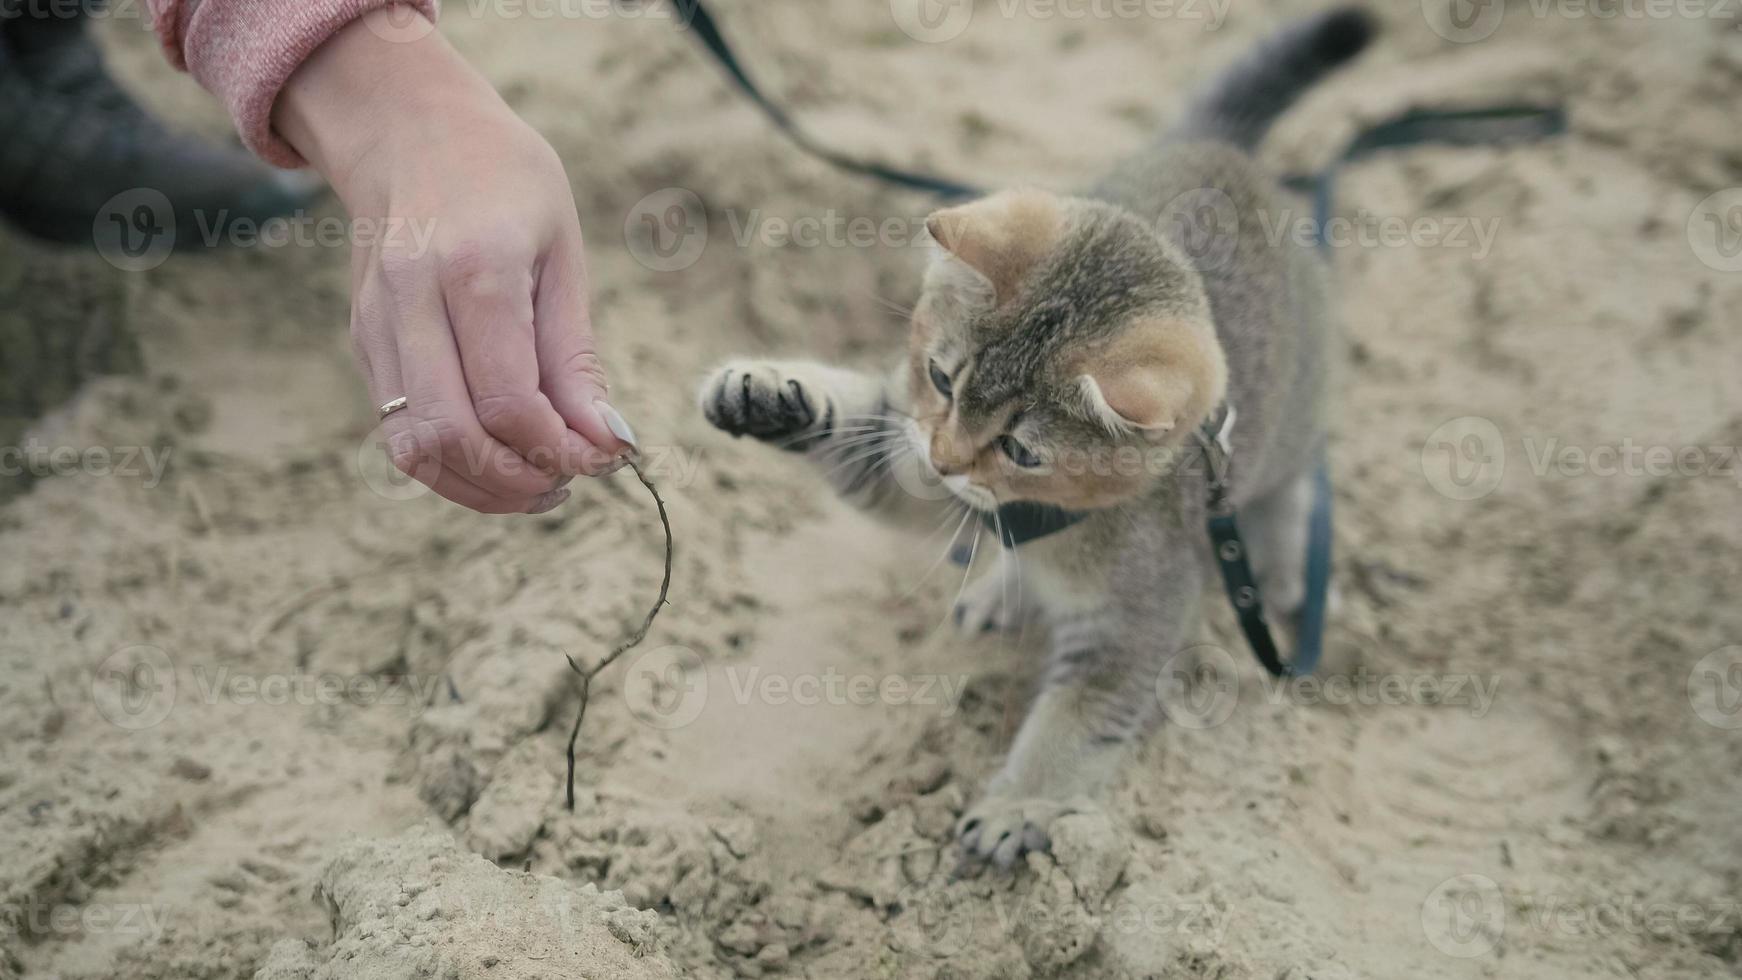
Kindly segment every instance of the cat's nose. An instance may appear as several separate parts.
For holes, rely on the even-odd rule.
[[[969,468],[973,458],[971,452],[959,453],[954,451],[954,441],[941,432],[934,432],[931,438],[929,449],[929,456],[933,468],[941,476],[951,476],[963,473]]]

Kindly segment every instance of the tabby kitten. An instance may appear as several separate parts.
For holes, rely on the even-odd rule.
[[[1217,79],[1166,136],[1076,195],[1016,189],[937,212],[926,223],[939,247],[926,270],[904,363],[885,376],[801,361],[734,361],[717,370],[701,392],[701,409],[713,426],[808,454],[847,499],[887,516],[936,521],[955,500],[985,514],[1017,500],[1052,505],[1082,516],[1064,530],[1016,545],[1021,575],[984,575],[957,607],[957,622],[969,630],[1013,625],[1012,609],[1034,609],[1050,628],[1051,651],[1040,689],[1001,769],[957,827],[964,855],[1009,867],[1024,851],[1048,848],[1050,824],[1107,787],[1130,748],[1161,714],[1157,682],[1168,659],[1193,642],[1200,600],[1215,571],[1205,532],[1206,467],[1178,465],[1195,457],[1194,433],[1223,403],[1238,410],[1230,434],[1234,499],[1273,622],[1288,620],[1304,600],[1303,574],[1314,465],[1322,449],[1334,336],[1323,259],[1298,241],[1267,239],[1261,214],[1280,215],[1290,204],[1250,156],[1271,123],[1304,89],[1365,47],[1374,29],[1369,14],[1349,7],[1289,25]],[[879,441],[912,453],[950,491],[950,503],[907,491]]]

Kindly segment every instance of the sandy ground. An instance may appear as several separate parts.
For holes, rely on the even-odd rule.
[[[594,658],[637,619],[657,586],[660,533],[649,502],[627,477],[583,485],[560,511],[534,519],[486,519],[382,484],[367,405],[346,354],[346,253],[327,247],[241,248],[108,277],[99,258],[44,256],[6,239],[5,264],[104,284],[141,336],[145,373],[99,382],[36,429],[43,446],[149,448],[169,460],[161,477],[72,472],[40,481],[0,512],[0,977],[175,978],[701,976],[1722,977],[1742,965],[1742,669],[1737,465],[1741,284],[1695,206],[1742,179],[1734,110],[1742,84],[1742,37],[1728,16],[1582,18],[1514,3],[1491,38],[1456,44],[1434,33],[1415,2],[1388,9],[1380,46],[1291,114],[1265,152],[1280,170],[1321,165],[1356,127],[1405,108],[1534,96],[1566,101],[1573,132],[1536,147],[1412,150],[1348,169],[1338,212],[1494,228],[1492,244],[1352,244],[1334,251],[1353,346],[1335,444],[1341,593],[1324,688],[1280,688],[1260,677],[1217,608],[1195,697],[1144,750],[1104,812],[1061,824],[1056,851],[1009,876],[951,880],[950,823],[988,775],[1023,708],[1038,640],[958,639],[944,623],[959,571],[922,576],[941,546],[885,532],[837,506],[797,464],[706,430],[689,396],[704,367],[732,353],[816,353],[869,363],[900,343],[920,249],[736,239],[777,219],[923,218],[929,201],[836,173],[791,151],[668,21],[614,17],[546,20],[452,1],[443,28],[558,147],[574,179],[618,401],[651,446],[680,541],[672,600],[641,655],[603,677],[584,736],[578,812],[561,809],[561,745],[575,701],[561,653]],[[765,82],[817,132],[847,148],[988,183],[1072,184],[1170,118],[1178,90],[1304,4],[1236,2],[1215,31],[1206,16],[1071,18],[983,3],[960,37],[922,44],[898,30],[886,5],[767,0],[722,4],[725,24]],[[137,23],[105,25],[119,65],[164,110],[219,138],[225,123],[202,93],[164,68]],[[662,257],[643,224],[675,199],[674,187],[706,202],[706,249]],[[1624,460],[1628,446],[1716,449],[1679,470]],[[9,304],[58,302],[13,280]]]

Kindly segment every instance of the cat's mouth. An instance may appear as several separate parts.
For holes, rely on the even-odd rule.
[[[995,496],[990,490],[973,483],[969,477],[960,475],[940,476],[941,483],[961,501],[978,510],[990,512],[997,510],[998,504]]]
[[[971,477],[959,474],[943,475],[931,464],[927,447],[929,441],[916,423],[910,419],[905,426],[912,453],[929,479],[936,481],[958,499],[973,509],[988,512],[996,511],[999,505],[995,494],[989,489],[974,482]]]

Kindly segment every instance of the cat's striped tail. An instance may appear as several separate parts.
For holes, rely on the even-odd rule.
[[[1304,91],[1364,49],[1377,31],[1374,17],[1362,7],[1335,8],[1297,21],[1275,33],[1223,72],[1197,96],[1180,124],[1168,134],[1168,139],[1217,139],[1250,151],[1256,148],[1272,124]]]

